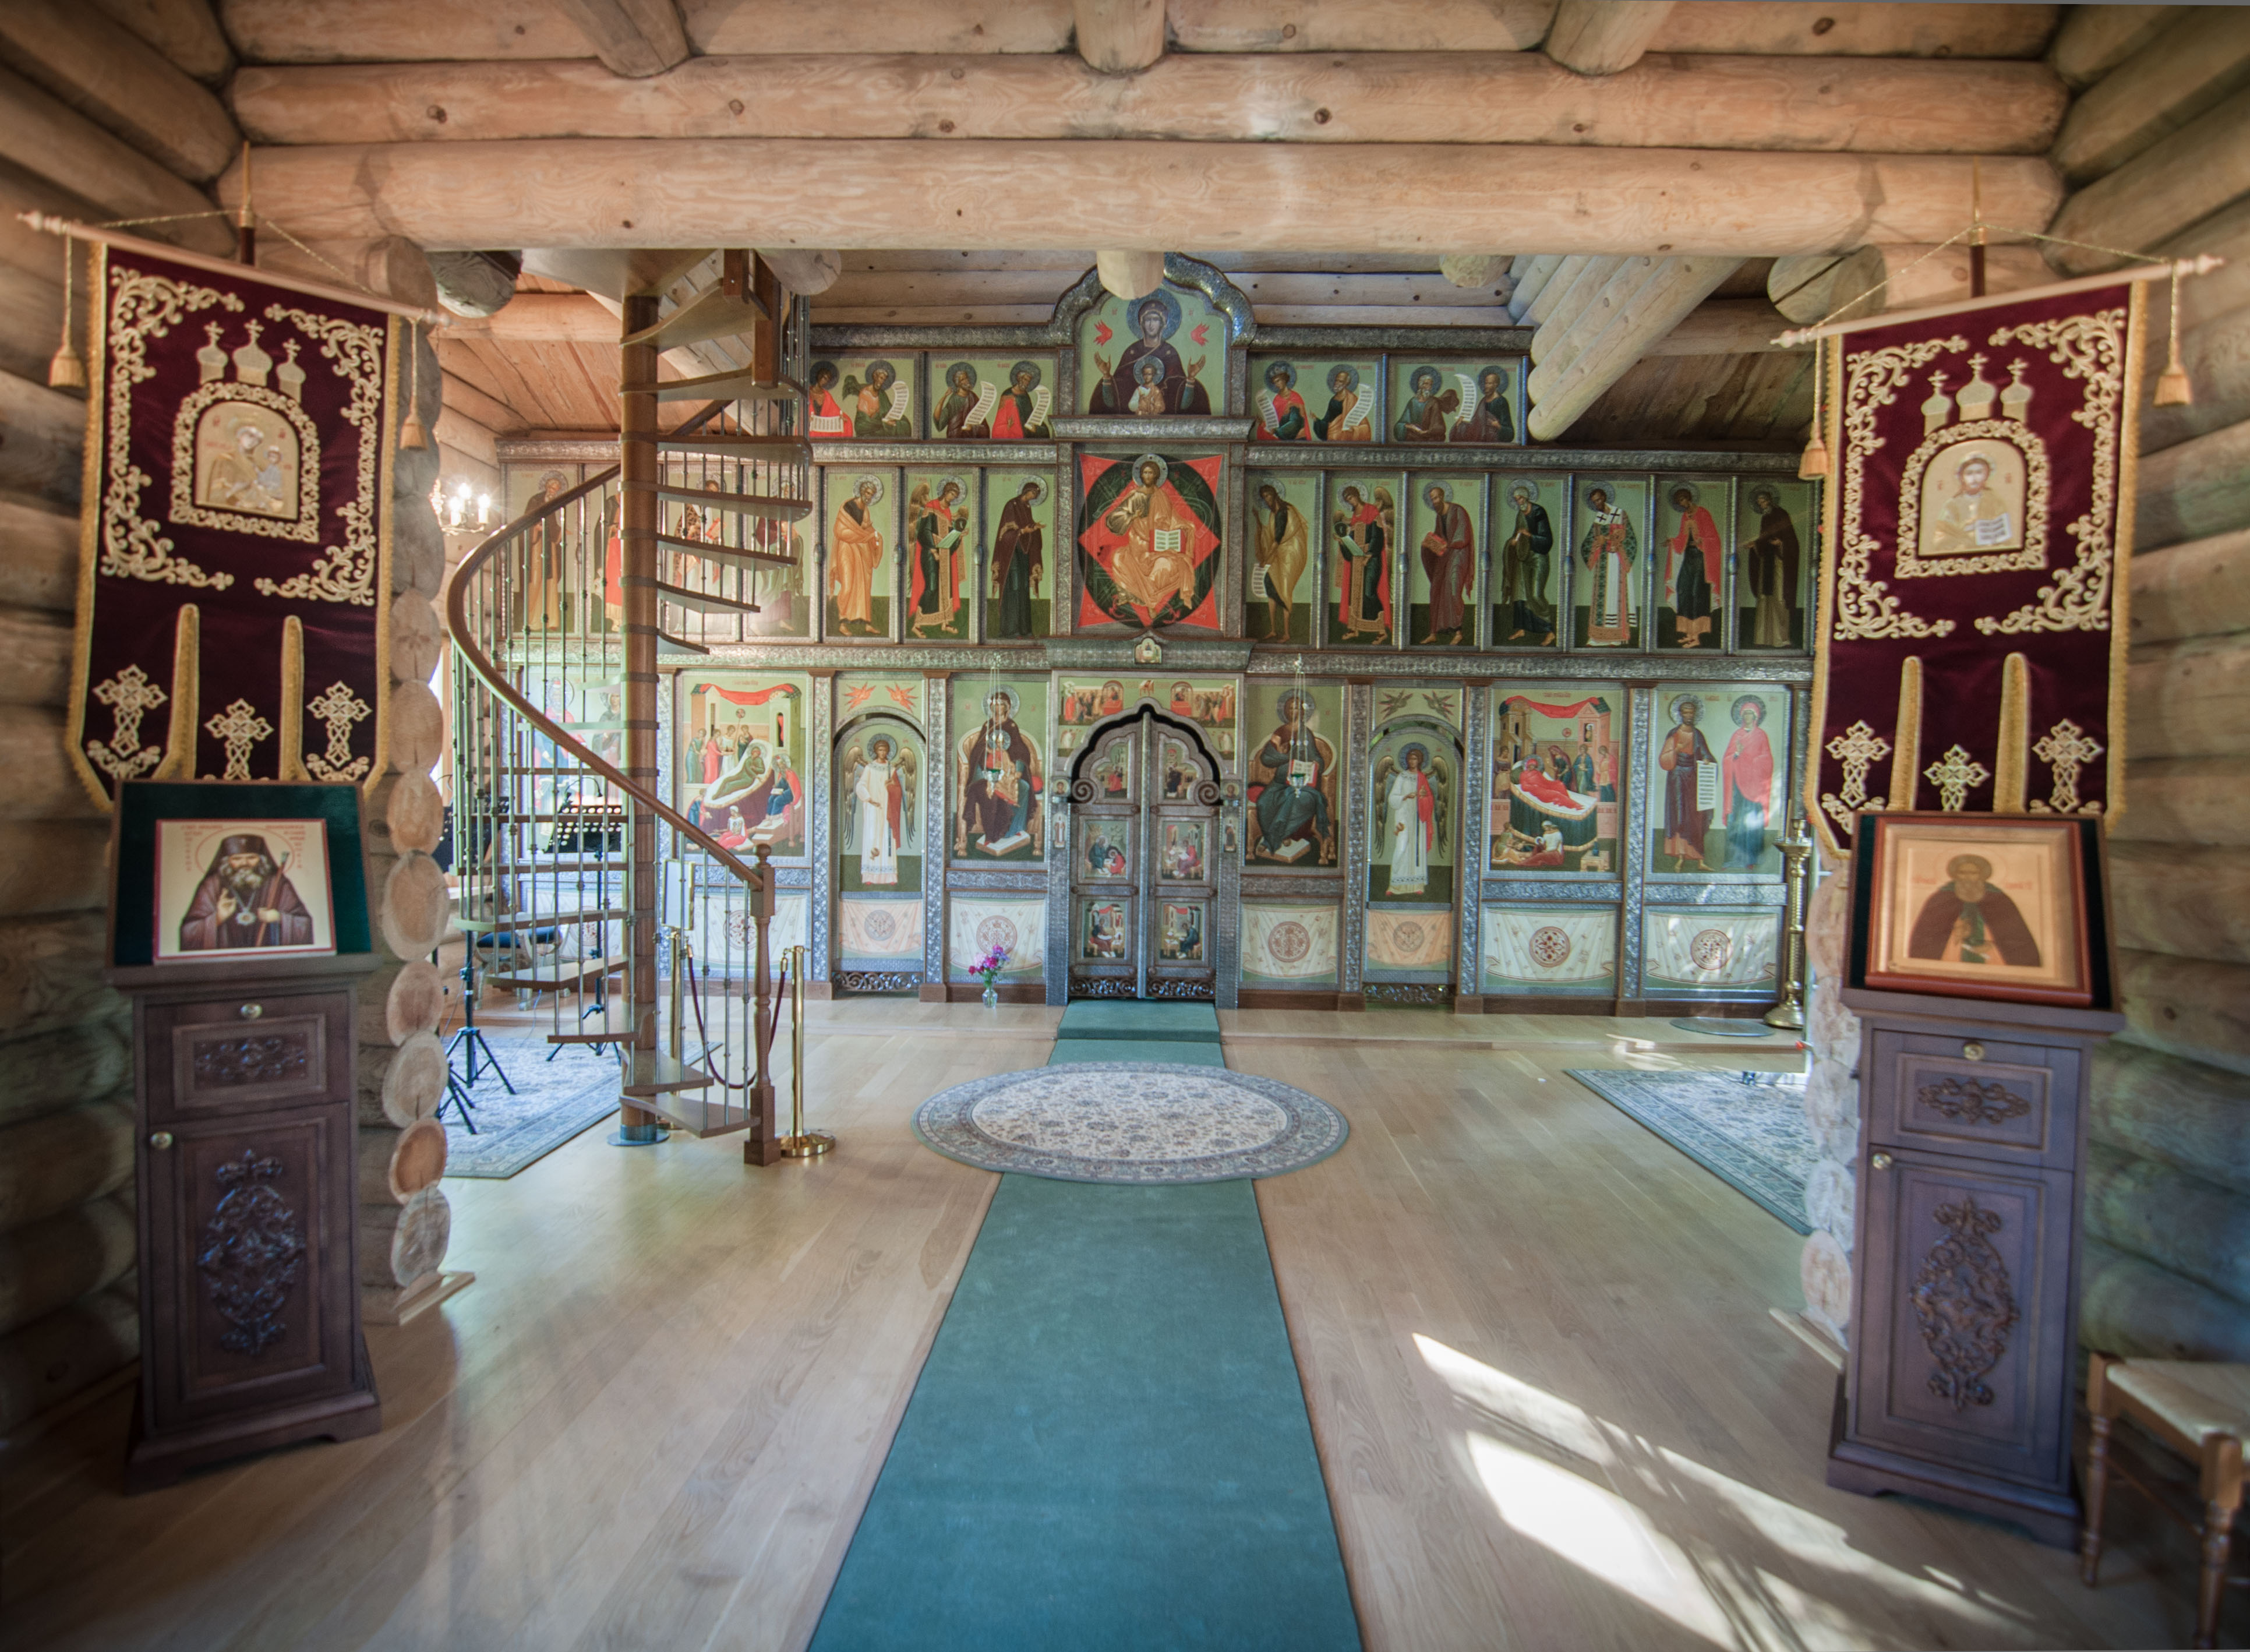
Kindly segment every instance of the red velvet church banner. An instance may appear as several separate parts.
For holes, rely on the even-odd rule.
[[[1807,808],[1832,852],[1846,854],[1860,809],[2100,814],[2122,800],[2126,566],[2129,552],[2143,283],[2122,279],[1979,301],[1885,323],[1851,323],[1827,340],[1832,450]]]
[[[88,330],[88,430],[71,749],[84,781],[106,805],[117,781],[152,777],[370,782],[383,771],[390,572],[390,507],[401,321],[382,311],[271,284],[249,269],[223,273],[116,246],[96,246]]]

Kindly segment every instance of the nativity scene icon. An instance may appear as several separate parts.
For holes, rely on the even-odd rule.
[[[175,417],[171,514],[174,522],[311,543],[318,538],[321,446],[316,426],[301,406],[307,373],[298,363],[299,342],[286,340],[280,363],[259,342],[264,324],[253,320],[245,322],[245,341],[230,353],[223,347],[224,322],[207,323],[205,345],[197,352],[201,383],[183,401]]]

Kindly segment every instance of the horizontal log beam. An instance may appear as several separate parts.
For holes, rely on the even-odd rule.
[[[2241,1192],[2250,1193],[2250,1082],[2240,1075],[2162,1054],[2135,1044],[2112,1040],[2096,1048],[2092,1060],[2089,1133],[2093,1139],[2140,1157],[2169,1164]]]
[[[2114,1248],[2097,1238],[2088,1238],[2082,1248],[2079,1332],[2082,1343],[2132,1358],[2242,1362],[2250,1359],[2250,1319],[2238,1302],[2157,1265]]]
[[[0,1337],[115,1281],[135,1263],[136,1233],[129,1203],[112,1198],[95,1200],[0,1235]]]
[[[1563,273],[1569,283],[1540,319],[1529,351],[1535,365],[1543,362],[1570,333],[1579,317],[1621,270],[1631,265],[1638,280],[1645,280],[1650,272],[1650,260],[1645,257],[1610,256],[1588,257]]]
[[[218,23],[209,0],[93,0],[98,8],[193,78],[212,86],[222,82],[234,66],[233,51]]]
[[[1965,301],[1971,295],[1972,259],[1965,243],[1946,246],[1893,245],[1865,246],[1839,258],[1777,259],[1768,275],[1767,294],[1790,321],[1804,325]],[[2033,245],[1988,246],[1985,265],[1985,292],[1996,294],[2052,282],[2054,277],[2043,255]]]
[[[846,274],[815,300],[815,308],[912,306],[928,308],[1044,304],[1049,310],[1074,283],[1080,272],[1026,271],[960,273],[943,271]],[[1501,303],[1505,286],[1481,291],[1456,287],[1435,273],[1411,274],[1336,275],[1315,271],[1245,273],[1232,278],[1254,305],[1383,305],[1405,308],[1471,308],[1488,314]],[[495,328],[504,328],[527,299],[549,295],[524,294],[490,319]],[[459,324],[449,331],[455,336],[477,336]],[[496,329],[490,336],[507,336]]]
[[[2131,1039],[2152,1048],[2250,1075],[2250,966],[2187,959],[2122,949],[2119,953],[2120,986]]]
[[[198,183],[214,177],[233,159],[239,140],[232,119],[214,94],[129,31],[123,31],[98,12],[72,0],[11,0],[0,9],[0,44],[11,66],[66,103],[180,176]]]
[[[2140,252],[2191,227],[2250,192],[2250,97],[2238,97],[2222,102],[2067,199],[2053,219],[2052,234],[2082,245],[2054,245],[2049,258],[2058,269],[2074,276],[2113,269],[2126,260],[2094,248],[2110,247]]]
[[[2061,7],[2048,4],[1868,3],[1857,0],[1842,3],[1681,0],[1650,48],[1656,52],[1969,59],[2033,59],[2043,52]]]
[[[1557,7],[1554,0],[1170,0],[1168,10],[1173,45],[1178,52],[1287,53],[1398,51],[1527,52],[1541,44]]]
[[[2141,457],[2133,534],[2137,543],[2162,547],[2229,531],[2250,524],[2250,424],[2237,424]]]
[[[2191,9],[2183,5],[2074,4],[2067,8],[2048,53],[2048,61],[2074,90],[2088,86],[2131,58]]]
[[[536,59],[595,57],[594,47],[574,21],[550,0],[500,0],[468,6],[446,0],[219,0],[220,17],[226,33],[246,63],[359,61],[400,62],[435,59]],[[819,14],[819,8],[800,8],[810,20]]]
[[[0,1232],[8,1231],[110,1193],[131,1179],[134,1167],[135,1136],[132,1112],[113,1100],[51,1114],[0,1130]]]
[[[58,503],[76,506],[83,485],[82,463],[86,410],[83,401],[12,373],[0,371],[0,430],[5,430],[5,440],[0,440],[0,487],[41,495]]]
[[[2231,847],[2121,842],[2112,846],[2109,859],[2112,903],[2118,945],[2134,950],[2233,964],[2250,964],[2250,861]]]
[[[2198,6],[2081,95],[2072,107],[2054,144],[2053,159],[2067,181],[2082,183],[2104,176],[2238,91],[2250,79],[2250,10],[2228,6]]]
[[[2150,758],[2227,756],[2242,752],[2250,727],[2250,633],[2198,639],[2134,649],[2128,672],[2129,753]]]
[[[1457,328],[1509,327],[1514,323],[1503,307],[1426,308],[1406,305],[1260,305],[1253,306],[1253,316],[1260,327],[1340,326]],[[1051,305],[928,306],[852,306],[815,308],[811,315],[814,326],[1038,326],[1052,318]]]
[[[39,87],[13,73],[0,69],[0,151],[12,165],[92,203],[118,218],[148,218],[210,211],[215,204],[193,185]],[[150,225],[153,236],[205,252],[231,252],[234,232],[217,218]]]
[[[2122,1250],[2143,1257],[2250,1307],[2250,1199],[2198,1176],[2096,1143],[2090,1145],[2084,1170],[2086,1231]]]
[[[1183,139],[1204,142],[1532,143],[1563,146],[2025,155],[2045,152],[2065,113],[2065,90],[2045,66],[2019,63],[1671,56],[1646,58],[1625,73],[1592,79],[1567,72],[1537,53],[1369,53],[1339,57],[1171,56],[1137,75],[1102,75],[1074,56],[845,56],[700,58],[653,79],[622,79],[591,62],[245,67],[232,87],[236,114],[255,142],[288,145],[578,138]]]
[[[303,237],[352,238],[396,232],[427,247],[712,247],[741,232],[744,178],[759,179],[759,239],[777,245],[1078,247],[1128,238],[1152,251],[1189,245],[1275,251],[1332,239],[1336,223],[1362,224],[1372,251],[1439,250],[1467,241],[1515,239],[1571,251],[1760,256],[1890,241],[1943,239],[1970,215],[1971,166],[1966,158],[1655,150],[1612,151],[1487,145],[1356,145],[721,141],[549,140],[536,142],[266,149],[256,159],[261,207]],[[2012,225],[2046,222],[2060,190],[2044,158],[1989,157],[1982,164],[1983,202],[1991,219]],[[221,182],[230,201],[238,187],[238,168]]]
[[[67,616],[74,611],[80,534],[78,512],[0,494],[0,543],[7,550],[0,558],[0,602]]]
[[[2180,338],[2180,361],[2190,377],[2194,399],[2190,404],[2159,407],[2147,404],[2155,390],[2153,380],[2145,386],[2140,430],[2143,453],[2149,454],[2250,419],[2250,308],[2245,308],[2186,329]],[[2184,321],[2189,306],[2181,306]]]
[[[2210,757],[2128,759],[2126,782],[2126,809],[2110,826],[2112,840],[2229,845],[2250,848],[2250,757],[2224,756]]]
[[[2134,556],[2130,568],[2129,632],[2135,646],[2250,631],[2250,528]]]

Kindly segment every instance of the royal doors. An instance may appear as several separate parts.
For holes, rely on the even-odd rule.
[[[1219,784],[1216,764],[1194,729],[1144,709],[1136,719],[1113,726],[1087,745],[1073,773],[1069,989],[1072,997],[1212,999],[1215,995]]]

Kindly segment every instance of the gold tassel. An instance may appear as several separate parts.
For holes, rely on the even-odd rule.
[[[64,236],[65,270],[62,333],[59,347],[49,362],[47,385],[56,389],[86,389],[87,383],[84,363],[72,341],[72,282],[75,247],[71,237]]]
[[[1823,366],[1828,342],[1823,338],[1815,340],[1814,408],[1809,439],[1801,456],[1798,475],[1803,480],[1819,480],[1826,477],[1830,471],[1830,456],[1821,432],[1824,421],[1823,389]]]
[[[2180,271],[2175,262],[2171,280],[2169,351],[2167,364],[2158,378],[2152,400],[2155,407],[2191,405],[2193,399],[2190,380],[2179,356]]]
[[[281,660],[280,781],[304,783],[312,779],[302,761],[302,723],[304,705],[304,643],[301,619],[293,614],[285,618]]]
[[[163,780],[194,779],[194,765],[197,755],[200,662],[199,642],[199,607],[190,603],[181,606],[176,619],[175,653],[166,755],[150,778]]]
[[[427,430],[418,417],[418,322],[410,321],[407,347],[410,361],[408,404],[399,426],[399,446],[402,450],[426,450],[431,445]]]

